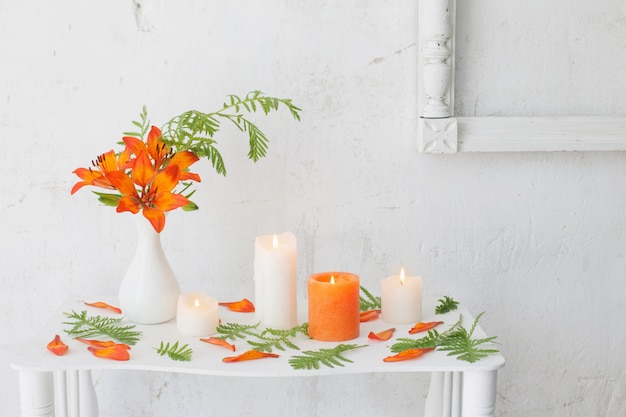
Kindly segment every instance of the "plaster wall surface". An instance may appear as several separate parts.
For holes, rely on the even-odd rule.
[[[224,178],[214,173],[206,160],[196,164],[203,180],[196,194],[199,212],[169,214],[162,243],[184,291],[202,291],[224,300],[253,295],[252,266],[255,236],[289,230],[298,237],[299,300],[304,305],[306,276],[332,268],[356,272],[370,290],[403,265],[412,273],[423,275],[426,297],[454,296],[474,312],[486,311],[481,324],[489,334],[498,336],[507,365],[499,374],[497,409],[498,416],[621,417],[626,415],[623,324],[626,311],[625,154],[620,152],[421,155],[416,152],[417,1],[410,0],[283,1],[60,0],[0,1],[0,164],[3,178],[0,196],[0,356],[0,415],[18,416],[17,373],[9,368],[9,359],[67,296],[115,295],[136,240],[132,219],[100,205],[87,190],[70,197],[74,169],[114,146],[145,104],[156,126],[186,109],[217,110],[228,95],[258,89],[279,97],[289,97],[304,110],[299,124],[285,112],[255,119],[271,139],[268,157],[255,164],[246,159],[247,139],[226,125],[218,136],[229,174]],[[522,2],[458,1],[456,109],[458,115],[626,115],[626,6],[621,0]],[[422,416],[428,378],[407,375],[347,376],[326,378],[247,380],[147,373],[94,372],[102,416],[345,416]]]

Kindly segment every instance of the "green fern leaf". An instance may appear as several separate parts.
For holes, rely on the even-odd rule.
[[[290,358],[288,363],[295,369],[319,369],[320,363],[326,366],[333,368],[336,366],[344,366],[344,363],[352,363],[352,361],[342,355],[345,352],[353,349],[367,346],[368,345],[345,344],[340,344],[331,349],[323,348],[316,351],[307,350],[302,352],[302,355],[295,355]]]
[[[72,326],[69,330],[63,330],[69,335],[75,338],[89,338],[107,336],[110,338],[129,345],[134,345],[138,342],[142,332],[134,330],[136,325],[121,325],[122,318],[118,318],[97,316],[87,316],[87,311],[83,311],[79,313],[73,311],[64,315],[73,321],[68,321],[61,323]]]
[[[360,311],[364,311],[376,309],[381,309],[381,297],[376,297],[371,294],[364,286],[360,286],[361,293],[360,298]]]
[[[162,356],[167,355],[171,359],[177,361],[191,361],[193,350],[186,344],[179,347],[179,342],[177,341],[171,346],[169,342],[165,343],[161,340],[159,348],[154,348],[158,354]]]
[[[452,298],[448,296],[444,296],[444,298],[438,300],[440,304],[436,306],[435,311],[436,314],[443,314],[457,309],[459,303]]]

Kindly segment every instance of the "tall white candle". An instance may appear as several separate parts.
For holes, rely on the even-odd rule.
[[[405,277],[403,268],[400,275],[394,275],[381,280],[381,319],[386,322],[400,324],[406,324],[419,322],[422,317],[422,280],[421,276]]]
[[[177,326],[180,333],[189,336],[194,336],[198,337],[209,336],[217,333],[217,327],[219,323],[218,310],[218,301],[214,298],[202,293],[194,292],[179,295],[177,310]]]
[[[279,235],[269,235],[257,237],[255,241],[254,275],[255,285],[255,307],[256,319],[261,322],[264,326],[277,329],[289,329],[297,325],[296,281],[297,267],[297,239],[290,231]]]

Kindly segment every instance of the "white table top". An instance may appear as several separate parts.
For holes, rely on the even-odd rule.
[[[94,357],[87,349],[87,345],[74,340],[64,332],[70,326],[61,324],[68,319],[63,312],[88,310],[88,315],[120,317],[109,310],[85,306],[81,300],[75,298],[66,301],[45,327],[37,332],[31,344],[25,346],[11,362],[13,369],[39,371],[113,369],[128,370],[144,370],[211,375],[258,377],[291,377],[386,372],[481,371],[495,370],[504,366],[505,359],[499,354],[492,354],[474,363],[459,360],[452,356],[447,356],[447,352],[432,351],[415,360],[390,363],[383,362],[383,358],[393,355],[389,347],[400,337],[415,338],[423,337],[427,333],[407,334],[412,325],[399,325],[383,322],[380,318],[374,321],[362,323],[359,338],[344,342],[321,342],[300,335],[292,341],[302,350],[287,349],[283,351],[273,349],[280,357],[233,363],[224,363],[221,358],[238,355],[252,348],[243,340],[228,341],[238,347],[236,352],[200,341],[197,337],[184,336],[178,332],[175,320],[160,325],[137,325],[136,330],[143,332],[139,342],[130,349],[131,359],[123,362]],[[306,350],[317,350],[321,348],[332,348],[341,343],[346,343],[368,346],[344,352],[343,356],[353,361],[342,367],[331,368],[321,365],[319,370],[294,370],[288,363],[289,358]],[[462,313],[464,326],[469,329],[475,319],[461,304],[456,311],[440,315],[433,314],[437,300],[424,300],[422,321],[445,321],[436,330],[443,332],[456,322]],[[192,360],[188,362],[178,362],[157,354],[155,349],[161,341],[173,343],[179,340],[179,345],[188,344],[193,350]],[[234,313],[223,307],[218,307],[222,323],[233,322],[244,324],[255,324],[254,313]],[[57,333],[69,347],[68,353],[57,357],[47,350],[46,345]],[[378,341],[367,339],[370,331],[379,332],[393,327],[397,330],[389,341]],[[89,302],[102,301],[118,306],[115,296],[85,300]],[[473,337],[487,337],[478,326]],[[306,309],[306,305],[300,305],[301,309]]]

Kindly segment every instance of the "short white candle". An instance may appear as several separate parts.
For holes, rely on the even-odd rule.
[[[297,241],[295,236],[289,232],[276,235],[269,235],[257,237],[255,241],[254,275],[255,285],[255,308],[256,318],[263,326],[278,329],[290,329],[297,325],[296,289],[297,285],[296,277],[297,271]]]
[[[180,333],[189,336],[194,336],[198,337],[209,336],[217,333],[217,327],[219,323],[218,310],[218,301],[214,298],[202,293],[194,292],[179,295],[177,310],[177,326]]]
[[[419,322],[422,317],[422,280],[421,276],[405,277],[403,268],[400,275],[394,275],[381,280],[381,319],[386,322],[400,324],[407,324]]]

